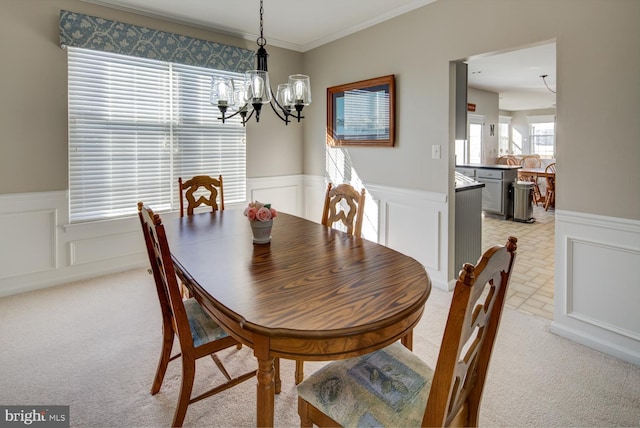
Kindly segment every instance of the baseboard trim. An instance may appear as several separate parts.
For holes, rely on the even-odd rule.
[[[597,338],[578,329],[572,328],[566,325],[562,325],[554,321],[550,324],[550,331],[553,333],[572,341],[612,356],[624,361],[640,366],[640,352],[635,351],[631,348],[621,346],[609,341]]]

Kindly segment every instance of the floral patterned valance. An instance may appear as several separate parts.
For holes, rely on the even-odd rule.
[[[138,26],[72,12],[61,10],[59,26],[60,30],[60,43],[62,47],[73,46],[171,62],[242,73],[246,70],[255,68],[255,54],[250,50]]]

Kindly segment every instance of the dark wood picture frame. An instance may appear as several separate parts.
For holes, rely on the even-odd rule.
[[[331,146],[370,146],[393,147],[395,138],[395,75],[390,75],[327,88],[327,144]]]

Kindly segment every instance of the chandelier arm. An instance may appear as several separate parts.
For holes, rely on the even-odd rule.
[[[286,124],[290,123],[288,118],[292,115],[290,111],[291,110],[284,107],[278,102],[277,98],[274,94],[272,88],[269,88],[269,89],[271,93],[271,101],[270,103],[273,110]],[[281,111],[283,113],[284,115],[284,119],[280,114]],[[278,109],[274,106],[273,103],[274,101],[277,107],[278,107]]]
[[[241,109],[235,112],[228,116],[223,113],[223,117],[219,117],[218,120],[222,120],[224,122],[223,123],[228,119],[232,118],[238,115],[239,113],[242,117],[243,108],[245,112],[249,109],[246,109],[246,108],[248,104],[245,104]],[[252,109],[250,113],[247,116],[247,114],[242,118],[242,122],[243,126],[250,120],[254,113],[256,111]]]
[[[229,119],[234,117],[240,113],[240,111],[235,111],[237,112],[230,114],[232,115],[225,115],[223,112],[223,117],[220,117],[217,119],[222,120],[223,120],[223,124],[225,120]]]
[[[287,124],[290,122],[289,117],[292,114],[283,109],[279,110],[274,106],[273,102],[273,98],[272,100],[269,104],[276,115],[283,121]],[[284,118],[280,113],[280,112],[284,113]],[[276,103],[279,107],[279,105],[276,100]]]
[[[249,120],[250,120],[253,115],[255,111],[256,110],[251,110],[251,112],[249,114],[242,118],[242,123],[244,127]]]

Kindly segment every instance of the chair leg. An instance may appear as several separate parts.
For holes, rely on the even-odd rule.
[[[296,363],[295,376],[295,384],[297,385],[303,381],[304,377],[304,362],[301,360],[296,360],[295,363]]]
[[[533,190],[534,202],[537,207],[540,202],[542,202],[544,205],[544,201],[540,191],[540,189],[537,183],[533,185],[535,186],[534,187]]]
[[[195,375],[195,360],[187,358],[183,355],[182,360],[182,375],[180,393],[173,421],[172,427],[181,427],[183,423],[190,400],[191,394],[193,388]]]
[[[232,379],[231,377],[222,363],[215,353],[210,355],[214,362],[218,368],[220,370],[227,380],[227,381],[231,381]]]
[[[300,418],[300,428],[312,428],[313,424],[310,418],[309,409],[305,401],[298,397],[298,411]]]
[[[166,322],[163,328],[163,341],[161,353],[151,390],[151,394],[154,395],[158,393],[161,387],[168,364],[171,359],[170,356],[174,340],[174,335],[171,327],[166,327]]]
[[[281,392],[281,386],[280,365],[280,359],[275,357],[274,361],[274,365],[275,375],[274,379],[275,387],[275,393],[278,394]]]
[[[544,208],[545,208],[545,211],[547,211],[549,207],[555,200],[555,192],[547,192]]]

